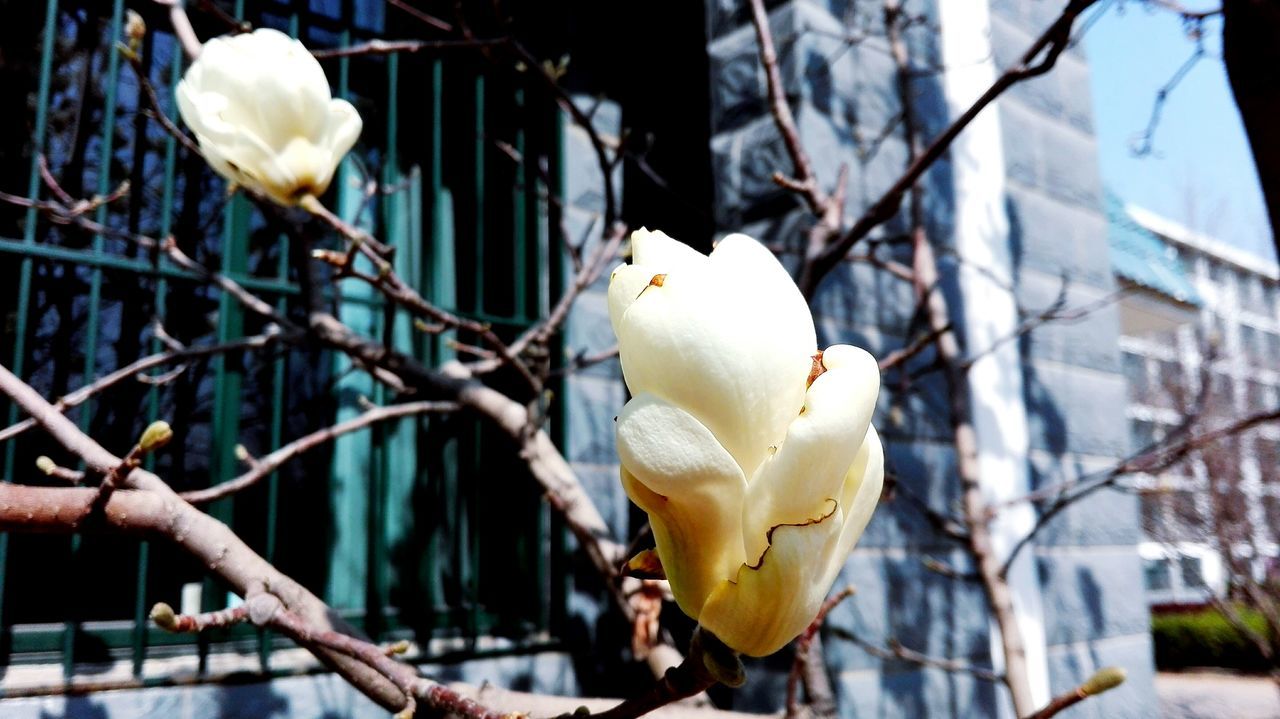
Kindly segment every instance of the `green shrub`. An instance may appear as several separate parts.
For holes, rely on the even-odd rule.
[[[1238,630],[1216,608],[1205,608],[1200,610],[1152,614],[1152,632],[1157,669],[1178,669],[1190,667],[1217,667],[1254,672],[1268,672],[1268,664],[1255,644]],[[1265,636],[1269,634],[1266,622],[1260,613],[1241,607],[1238,611],[1247,625]]]

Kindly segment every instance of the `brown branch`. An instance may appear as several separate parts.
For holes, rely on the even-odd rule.
[[[574,355],[566,362],[565,366],[551,373],[552,376],[564,376],[618,357],[620,348],[616,344],[606,349],[590,354],[579,352]]]
[[[509,38],[479,38],[467,40],[438,40],[434,41],[412,40],[400,40],[392,41],[377,39],[347,47],[326,49],[312,49],[311,54],[318,59],[327,59],[357,56],[375,56],[395,54],[413,54],[426,51],[464,49],[471,49],[502,44],[508,42]]]
[[[1043,708],[1027,716],[1026,719],[1049,719],[1064,710],[1091,696],[1095,696],[1121,685],[1126,680],[1126,674],[1123,669],[1116,667],[1105,667],[1099,670],[1081,685],[1069,691],[1055,697]]]
[[[741,665],[734,654],[730,661],[737,663],[732,669],[739,673],[736,677],[726,676],[724,670],[717,672],[716,668],[727,663],[725,655],[732,652],[713,636],[699,628],[695,631],[688,655],[680,664],[667,670],[663,677],[644,692],[606,711],[589,715],[591,719],[635,719],[663,706],[697,695],[720,682],[735,686],[742,684]]]
[[[249,618],[249,609],[247,605],[242,604],[235,607],[192,615],[177,614],[169,604],[161,602],[156,604],[151,611],[149,617],[158,627],[174,633],[198,633],[207,629],[227,627],[246,622]]]
[[[1175,442],[1159,442],[1118,464],[1101,475],[1056,485],[1029,494],[1015,501],[1037,501],[1052,491],[1060,495],[1050,506],[1042,510],[1031,530],[1014,545],[1001,572],[1005,574],[1020,551],[1030,544],[1043,528],[1056,516],[1073,503],[1092,493],[1115,484],[1120,478],[1136,472],[1157,473],[1177,464],[1198,449],[1265,423],[1280,422],[1280,407],[1235,421],[1224,427],[1184,438]],[[1078,488],[1076,492],[1067,493],[1074,488]]]
[[[811,299],[823,277],[833,269],[854,244],[866,236],[875,228],[896,214],[905,196],[929,167],[941,159],[957,136],[989,105],[1007,89],[1017,83],[1043,74],[1052,68],[1070,40],[1070,31],[1077,17],[1097,0],[1070,0],[1060,15],[1023,54],[1017,63],[1003,72],[992,85],[917,156],[902,175],[891,185],[837,241],[829,243],[819,253],[808,256],[802,266],[797,283],[804,295]]]
[[[91,517],[93,526],[107,526],[121,531],[149,533],[165,537],[183,549],[243,594],[254,583],[266,582],[287,605],[321,627],[352,631],[322,601],[257,555],[225,525],[204,514],[177,496],[163,480],[142,468],[134,468],[122,478],[124,489],[104,495],[97,489],[24,487],[0,482],[0,531],[51,531],[64,533],[79,530]],[[0,366],[0,390],[40,423],[58,442],[81,458],[93,470],[106,475],[124,462],[84,433],[52,405],[4,367]],[[368,669],[325,651],[316,656],[381,705],[397,709],[404,701],[397,688],[370,676]]]
[[[567,524],[597,569],[611,586],[620,562],[624,560],[621,545],[612,538],[612,533],[571,468],[545,431],[528,432],[529,412],[525,406],[474,378],[467,367],[458,362],[450,363],[439,371],[429,370],[412,358],[359,336],[328,313],[315,312],[310,318],[312,335],[326,345],[343,352],[362,363],[394,374],[407,386],[420,390],[429,397],[455,401],[487,418],[519,443],[520,450],[533,475],[547,494],[548,501],[562,512]]]
[[[821,642],[818,632],[832,609],[856,592],[855,586],[849,585],[827,599],[807,628],[795,641],[795,655],[786,686],[785,717],[791,719],[800,716],[801,709],[798,699],[799,684],[803,679],[809,708],[814,717],[830,717],[836,714],[835,696],[826,673],[825,663],[822,659]]]
[[[409,5],[402,0],[385,0],[388,4],[409,14],[416,19],[438,30],[449,32],[454,29],[452,25],[447,22]]]
[[[353,250],[359,250],[380,266],[376,277],[356,272],[352,267],[349,253],[347,263],[340,267],[339,276],[344,274],[361,278],[383,293],[385,297],[413,312],[447,326],[477,334],[508,364],[517,370],[536,394],[542,391],[542,382],[531,372],[526,363],[515,354],[492,330],[489,325],[454,314],[429,302],[398,276],[384,258],[393,254],[394,249],[376,240],[368,233],[336,216],[313,197],[308,196],[301,206],[347,239]]]
[[[881,659],[895,659],[909,662],[919,666],[936,668],[951,672],[964,673],[986,681],[997,682],[1005,681],[1003,675],[988,668],[976,666],[962,660],[931,656],[906,647],[895,640],[889,640],[885,646],[877,645],[862,638],[852,631],[842,627],[831,626],[829,631],[836,636],[857,645],[869,654]]]
[[[595,282],[610,262],[616,259],[619,247],[625,236],[626,227],[621,223],[616,223],[589,259],[581,265],[573,280],[546,318],[521,334],[508,348],[509,353],[515,356],[523,354],[529,347],[545,344],[559,329],[566,320],[578,296]],[[468,368],[476,375],[487,373],[496,369],[502,363],[496,359],[473,363]],[[603,361],[607,356],[596,361]]]
[[[371,409],[356,417],[305,435],[254,461],[249,471],[235,478],[205,489],[183,492],[179,496],[193,504],[204,504],[239,492],[257,483],[291,459],[313,448],[341,436],[364,428],[379,422],[427,413],[456,411],[459,407],[456,403],[419,401]]]
[[[1076,307],[1066,308],[1068,284],[1064,281],[1058,297],[1047,307],[1032,314],[1021,322],[1014,330],[995,340],[987,347],[965,357],[958,366],[964,371],[968,371],[978,360],[993,353],[1006,344],[1029,334],[1040,327],[1051,322],[1071,323],[1086,318],[1094,313],[1119,301],[1132,292],[1130,288],[1122,288],[1095,300]]]
[[[1168,81],[1157,90],[1146,127],[1130,144],[1131,151],[1134,156],[1143,157],[1150,155],[1154,149],[1154,136],[1161,120],[1164,107],[1170,95],[1195,65],[1204,58],[1206,54],[1202,39],[1197,38],[1195,46],[1189,57],[1177,68]]]
[[[951,323],[930,330],[924,334],[917,337],[907,346],[889,353],[880,359],[878,363],[879,369],[883,372],[903,364],[907,361],[932,345],[944,334],[952,330]]]
[[[156,4],[170,7],[170,20],[174,34],[178,38],[183,49],[188,58],[193,60],[199,56],[202,50],[202,44],[196,34],[184,7],[184,0],[153,0]]]
[[[775,182],[801,195],[814,215],[820,216],[827,212],[829,200],[820,187],[809,158],[801,142],[793,114],[787,100],[771,32],[769,28],[767,11],[763,0],[751,0],[752,21],[755,31],[761,63],[765,71],[770,110],[777,128],[782,137],[793,165],[792,177],[786,177],[776,172],[774,176]]]
[[[122,53],[128,61],[138,83],[146,98],[150,116],[158,122],[164,131],[176,140],[189,152],[198,157],[204,157],[198,146],[168,116],[163,110],[157,93],[142,63],[141,57],[133,52]],[[186,20],[186,13],[181,11],[181,1],[175,0],[175,13],[180,13],[182,18]],[[199,54],[200,46],[196,45],[194,54],[186,47],[184,38],[184,47],[189,57],[194,58]],[[189,23],[186,28],[191,29]]]
[[[269,329],[265,333],[229,342],[156,353],[139,359],[104,376],[58,399],[52,404],[59,411],[64,412],[83,403],[95,395],[124,380],[159,366],[178,363],[197,358],[249,349],[264,349],[281,338],[277,329]],[[35,426],[38,420],[29,417],[0,431],[0,442],[10,439]]]

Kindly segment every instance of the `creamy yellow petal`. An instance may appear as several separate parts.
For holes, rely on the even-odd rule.
[[[624,484],[631,499],[648,512],[654,524],[658,550],[678,603],[685,612],[695,618],[709,590],[743,563],[741,516],[746,483],[739,467],[705,427],[686,412],[646,393],[631,400],[619,415],[616,434]],[[664,527],[660,535],[656,528],[659,523]]]
[[[813,516],[830,500],[838,500],[848,471],[858,454],[869,427],[879,389],[879,371],[875,360],[865,351],[846,345],[828,348],[822,357],[826,371],[815,380],[807,392],[803,410],[789,425],[786,438],[773,456],[765,460],[751,480],[744,518],[747,557],[753,560],[765,549],[767,531],[774,526],[802,522]]]
[[[780,444],[788,425],[800,409],[814,349],[790,327],[779,325],[773,318],[772,298],[716,273],[686,271],[667,274],[661,285],[648,285],[628,307],[616,325],[624,377],[633,394],[650,392],[684,408],[706,425],[750,477],[772,445]]]
[[[774,653],[800,634],[812,621],[829,590],[829,583],[823,583],[824,576],[841,537],[843,515],[833,502],[829,502],[827,514],[809,523],[797,526],[783,525],[772,530],[769,547],[756,566],[743,566],[734,581],[725,581],[712,592],[702,610],[699,623],[731,647],[749,656],[763,656]]]
[[[874,427],[868,427],[867,433],[857,458],[847,474],[840,501],[844,516],[839,543],[835,551],[828,559],[829,563],[820,583],[826,585],[828,590],[839,574],[849,554],[864,531],[872,516],[882,494],[884,470],[884,456],[881,442]]]

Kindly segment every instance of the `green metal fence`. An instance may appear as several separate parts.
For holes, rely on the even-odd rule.
[[[229,198],[198,158],[189,158],[146,112],[139,88],[117,48],[126,4],[46,0],[42,17],[32,17],[30,84],[4,101],[29,107],[31,135],[20,150],[25,174],[25,197],[47,197],[37,158],[43,153],[53,174],[73,196],[107,195],[124,179],[132,184],[126,199],[97,208],[94,218],[114,231],[91,236],[50,222],[36,212],[0,207],[0,361],[53,398],[164,346],[156,326],[187,345],[227,341],[263,332],[263,323],[192,275],[119,236],[116,230],[173,237],[190,256],[230,276],[286,313],[302,313],[300,283],[307,258],[239,196]],[[562,534],[504,439],[470,417],[406,419],[342,437],[330,448],[287,465],[260,486],[207,508],[266,556],[376,638],[507,635],[518,648],[554,638],[563,604]],[[427,298],[512,336],[545,311],[559,282],[559,263],[547,261],[560,183],[561,119],[550,103],[534,103],[515,78],[494,76],[474,57],[358,56],[324,61],[336,93],[352,99],[366,121],[364,134],[324,201],[396,248],[396,270]],[[148,656],[196,652],[257,647],[264,672],[279,640],[244,626],[194,640],[149,628],[145,615],[155,601],[175,602],[196,583],[205,609],[225,607],[234,598],[202,568],[168,545],[111,536],[42,537],[0,534],[0,663],[60,661],[68,676],[77,664],[129,658],[138,677]],[[161,417],[175,425],[176,439],[151,465],[180,491],[215,484],[239,474],[238,443],[256,455],[392,397],[339,355],[309,348],[278,347],[268,351],[229,353],[190,363],[176,377],[157,370],[148,382],[123,383],[68,412],[85,430],[114,451],[125,450],[148,422]],[[345,45],[381,35],[388,20],[382,0],[239,2],[224,9],[255,24],[285,29],[316,47]],[[351,327],[433,364],[451,357],[451,337],[421,333],[368,287],[347,279],[330,298]],[[172,92],[184,66],[174,38],[155,31],[142,48],[143,66],[173,115]],[[36,482],[33,460],[41,454],[72,462],[35,430],[1,446],[4,481]],[[7,425],[22,418],[16,407],[0,404]]]

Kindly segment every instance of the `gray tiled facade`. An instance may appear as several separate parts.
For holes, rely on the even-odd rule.
[[[896,640],[925,653],[991,665],[990,629],[982,594],[975,584],[925,570],[926,556],[966,571],[967,557],[959,547],[934,532],[913,501],[950,511],[959,495],[943,390],[936,380],[923,379],[900,397],[888,386],[877,421],[885,436],[889,463],[901,490],[881,507],[839,580],[857,585],[858,595],[832,613],[825,646],[844,716],[991,716],[1002,699],[983,680],[873,657],[840,635],[846,630],[869,642]],[[1078,48],[1063,54],[1053,73],[1013,88],[996,106],[1003,136],[1005,198],[1016,298],[1032,310],[1052,304],[1067,280],[1068,307],[1103,299],[1113,288],[1090,102],[1088,61]],[[1054,693],[1070,689],[1102,665],[1120,664],[1131,674],[1124,687],[1077,710],[1081,716],[1146,717],[1153,697],[1148,621],[1136,544],[1139,538],[1137,503],[1130,495],[1102,491],[1053,520],[1034,544],[1033,562],[1041,598],[1049,682]],[[899,132],[883,133],[900,111],[892,61],[880,36],[846,44],[845,38],[876,27],[878,18],[845,3],[796,0],[773,7],[770,16],[788,98],[820,181],[830,187],[842,163],[850,168],[849,215],[856,215],[900,174],[907,155]],[[1126,385],[1119,366],[1117,316],[1108,306],[1076,322],[1046,325],[1019,342],[1029,434],[1028,470],[1033,488],[1070,480],[1106,467],[1129,449],[1128,430],[1123,413]],[[740,229],[794,251],[803,241],[808,212],[770,179],[791,165],[765,105],[766,90],[745,2],[714,0],[708,4],[712,146],[716,225],[723,233]],[[853,342],[881,354],[900,346],[914,301],[910,286],[862,264],[847,264],[835,269],[813,301],[821,343]],[[1057,3],[992,2],[991,16],[995,63],[1002,68],[1023,52],[1060,10]],[[946,160],[924,177],[930,234],[948,246],[954,202],[953,180]],[[911,86],[920,125],[928,136],[948,121],[942,85],[936,74],[923,73]],[[923,29],[908,36],[921,65],[937,63],[938,37]],[[781,695],[756,703],[735,705],[750,710],[776,710]],[[768,664],[750,667],[756,680],[778,669]],[[882,231],[889,236],[904,229],[893,220]]]

